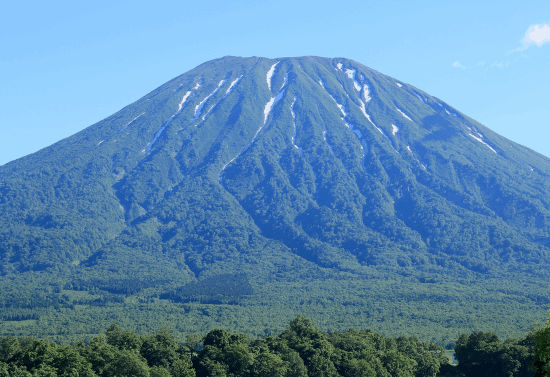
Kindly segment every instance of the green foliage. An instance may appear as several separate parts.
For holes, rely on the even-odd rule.
[[[474,377],[491,375],[496,376],[532,376],[532,372],[529,367],[533,357],[531,340],[527,338],[521,340],[513,339],[509,339],[504,342],[500,342],[494,333],[475,332],[469,335],[464,334],[459,337],[455,351],[456,358],[459,364],[458,368],[466,375]]]
[[[545,351],[539,346],[546,335],[546,326],[520,340],[509,339],[501,343],[493,333],[476,332],[459,336],[455,350],[458,366],[451,366],[441,346],[412,337],[385,337],[369,330],[322,333],[310,318],[298,315],[280,335],[253,339],[242,333],[232,333],[221,329],[213,330],[200,339],[190,335],[185,343],[178,343],[171,331],[165,328],[153,334],[141,335],[114,325],[107,330],[106,335],[96,336],[87,343],[59,344],[33,338],[0,337],[0,376],[75,376],[104,377],[127,376],[188,377],[217,376],[262,377],[303,377],[310,376],[383,377],[404,376],[408,377],[499,376],[545,376],[548,360],[542,358]],[[134,342],[119,339],[140,339],[141,347],[136,347]],[[530,369],[533,361],[536,369]]]
[[[87,343],[62,344],[50,343],[38,339],[5,337],[0,338],[0,376],[66,376],[113,377],[117,376],[182,377],[223,376],[256,377],[305,377],[309,376],[382,377],[404,376],[408,377],[505,376],[544,376],[548,362],[541,359],[537,341],[533,344],[533,333],[520,340],[509,339],[501,343],[493,333],[476,332],[469,335],[462,334],[457,341],[456,356],[459,362],[458,366],[451,366],[441,346],[412,337],[385,337],[369,330],[323,333],[308,317],[297,316],[280,335],[253,339],[242,333],[231,333],[221,329],[213,330],[200,339],[200,345],[194,335],[184,344],[177,342],[167,327],[153,334],[142,336],[114,325],[109,328],[105,336],[94,337]],[[127,347],[128,342],[109,343],[121,338],[141,339],[141,348]],[[536,370],[530,368],[533,359]],[[541,335],[540,329],[535,334]]]
[[[535,377],[550,376],[550,312],[549,310],[547,320],[544,326],[537,330],[531,335],[533,340],[535,344],[535,353],[533,362],[536,369]]]

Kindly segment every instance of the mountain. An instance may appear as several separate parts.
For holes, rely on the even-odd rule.
[[[499,135],[440,100],[416,88],[349,59],[309,57],[275,59],[226,57],[205,63],[163,85],[113,115],[49,147],[0,167],[0,276],[1,332],[8,334],[47,334],[63,339],[97,333],[114,321],[147,332],[169,323],[180,334],[206,331],[215,326],[261,335],[281,330],[298,313],[309,315],[325,330],[369,327],[391,335],[409,334],[449,342],[462,332],[491,329],[502,335],[520,335],[550,307],[549,271],[550,221],[550,159]]]

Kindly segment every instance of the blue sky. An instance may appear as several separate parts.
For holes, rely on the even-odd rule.
[[[169,80],[208,60],[227,55],[277,57],[310,55],[351,58],[392,77],[411,84],[441,99],[502,135],[550,157],[550,1],[460,1],[301,1],[297,0],[187,1],[96,1],[92,3],[55,1],[48,2],[9,2],[3,5],[0,17],[0,164],[22,157],[75,133],[110,115]]]

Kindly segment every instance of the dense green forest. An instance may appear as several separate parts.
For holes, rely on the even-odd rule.
[[[323,333],[307,317],[299,316],[292,320],[283,332],[275,336],[252,338],[242,333],[231,333],[221,329],[211,331],[203,337],[192,333],[181,343],[166,327],[153,334],[143,336],[112,324],[105,333],[82,342],[61,344],[28,337],[0,337],[0,377],[33,376],[170,377],[220,377],[224,376],[247,377],[309,377],[333,376],[356,377],[487,377],[541,377],[550,375],[550,317],[545,326],[532,331],[522,339],[508,339],[501,342],[493,332],[476,332],[469,335],[463,334],[458,338],[454,356],[459,365],[453,365],[453,361],[440,345],[421,341],[414,337],[385,337],[369,330]]]

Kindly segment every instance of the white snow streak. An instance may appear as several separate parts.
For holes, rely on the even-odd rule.
[[[250,144],[246,147],[236,156],[223,166],[219,174],[219,180],[223,188],[223,179],[222,175],[227,166],[236,159],[253,144],[257,136],[261,130],[266,124],[269,113],[274,105],[281,99],[283,95],[285,90],[283,90],[278,93],[276,97],[272,97],[270,101],[266,105],[264,112],[264,123],[260,127],[254,136]]]
[[[445,110],[448,115],[452,115],[451,114],[446,108]]]
[[[359,140],[361,144],[362,155],[360,159],[361,166],[365,169],[364,165],[365,151],[367,147],[366,141],[362,140],[362,135],[360,131],[356,129],[354,131],[354,126],[351,124],[346,123],[344,119],[342,119],[342,120],[347,127],[356,135]]]
[[[403,115],[402,116],[414,123],[411,118],[406,115],[405,113],[400,110],[401,109],[396,108],[398,112],[399,112]]]
[[[179,105],[177,113],[179,113],[181,110],[183,106],[183,104],[184,104],[191,93],[191,91],[188,91],[184,96],[181,101]]]
[[[395,137],[396,134],[399,130],[399,128],[393,124],[392,125],[392,133]]]
[[[151,149],[153,145],[166,127],[176,115],[180,113],[182,109],[184,104],[191,93],[191,91],[188,91],[183,97],[178,107],[178,109],[176,113],[170,117],[170,118],[157,132],[152,140],[146,147],[142,152],[143,153],[149,152]],[[195,88],[196,88],[200,87],[199,86],[198,82]]]
[[[375,125],[373,121],[371,119],[369,115],[365,112],[364,114],[369,121],[380,133],[386,137],[387,137],[383,131]]]
[[[352,81],[353,79],[353,83],[356,90],[359,91],[361,90],[361,86],[360,85],[355,79],[355,73],[356,71],[351,69],[347,69],[346,72],[347,75]]]
[[[361,104],[361,109],[363,113],[366,118],[369,118],[369,116],[366,112],[365,102],[364,104],[363,101],[359,100]],[[369,99],[370,101],[370,96]]]
[[[224,96],[224,98],[231,92],[233,88],[240,80],[243,76],[242,74],[241,76],[236,79],[232,82],[230,86],[227,90]]]
[[[294,131],[292,138],[292,144],[298,151],[300,155],[301,157],[302,155],[302,148],[297,146],[295,143],[296,135],[296,126],[295,115],[293,109],[296,99],[296,97],[294,97],[293,103],[292,103],[290,108],[293,119],[293,123]]]
[[[103,140],[101,141],[97,144],[98,146],[105,141]]]
[[[418,163],[420,165],[424,168],[423,169],[427,171],[427,170],[426,166],[421,163],[415,155],[414,157],[414,154],[410,148],[409,144],[408,146],[407,144],[407,148],[409,151],[413,156]]]
[[[278,63],[273,64],[266,74],[266,78],[269,89],[270,91],[271,89],[271,79],[274,72],[275,68],[279,62],[276,62]]]
[[[530,166],[528,165],[532,172],[533,171],[535,170]]]
[[[209,113],[217,106],[217,104],[227,97],[231,92],[233,88],[243,76],[242,75],[236,79],[232,82],[230,86],[227,90],[224,96],[217,102],[212,106],[210,108],[203,117],[202,119],[204,122],[204,120]],[[214,91],[213,95],[215,93]]]
[[[369,95],[369,90],[368,85],[365,84],[363,87],[363,91],[365,102],[367,103],[372,99]]]
[[[276,96],[271,98],[269,102],[266,105],[264,109],[264,123],[257,132],[256,134],[260,131],[263,126],[267,121],[268,116],[273,106],[281,99],[283,95],[285,90],[281,90]]]
[[[194,88],[193,86],[193,90],[197,90],[200,86],[200,83],[197,82],[195,86]]]
[[[202,109],[207,100],[212,96],[217,93],[220,88],[226,81],[225,79],[223,80],[221,80],[216,89],[209,95],[200,102],[195,108],[195,115],[192,121],[192,122],[196,120],[201,115]]]
[[[287,72],[284,77],[284,81],[280,89],[280,90],[285,87],[285,86],[287,83],[288,77],[288,73],[290,72]]]
[[[376,126],[372,120],[371,119],[369,115],[365,112],[364,113],[364,114],[371,124],[387,139],[392,147],[396,153],[398,153],[396,149],[393,146],[390,139],[388,137],[383,131],[383,130]]]
[[[347,115],[345,111],[345,106],[343,105],[338,104],[334,98],[333,99],[336,103],[340,110],[344,116],[345,118]],[[332,96],[331,97],[332,99]]]
[[[481,143],[485,145],[489,148],[496,154],[498,154],[492,147],[485,142],[479,137],[476,136],[471,133],[468,135],[472,137]]]
[[[344,105],[340,105],[335,99],[326,89],[323,84],[322,80],[319,80],[319,83],[327,93],[337,105],[340,110],[344,116],[345,118],[347,115],[345,111],[345,107]]]
[[[119,132],[124,130],[125,129],[132,123],[137,119],[146,113],[144,112],[143,112],[132,120],[122,128],[117,132]]]
[[[343,65],[341,64],[343,63],[338,63],[337,66],[339,70],[341,70]]]
[[[204,120],[209,113],[217,106],[217,104],[227,97],[231,92],[233,88],[243,76],[242,75],[236,79],[232,82],[230,86],[227,90],[225,94],[222,98],[212,106],[210,108],[207,112],[203,117],[202,119],[204,122]],[[215,93],[214,91],[213,95]]]
[[[422,98],[417,94],[416,95],[424,104],[425,102],[423,98]]]
[[[401,84],[396,82],[396,84],[398,87],[402,87],[402,85]]]

